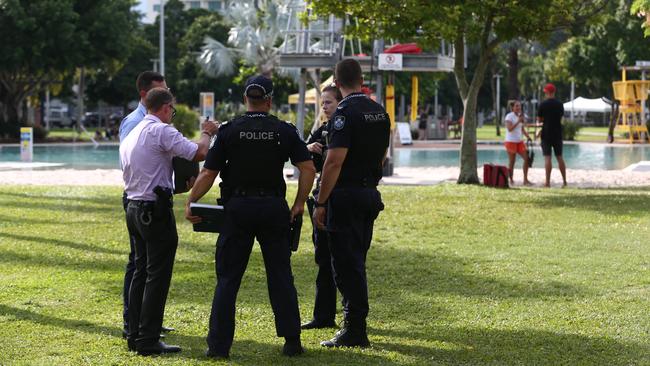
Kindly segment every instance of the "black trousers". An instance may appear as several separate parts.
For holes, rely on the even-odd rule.
[[[337,290],[332,267],[331,256],[329,246],[329,236],[328,232],[324,230],[320,230],[313,225],[312,237],[315,253],[315,261],[318,266],[318,270],[316,280],[315,300],[313,312],[313,319],[318,323],[331,323],[335,321],[336,307]],[[309,209],[310,217],[313,216],[314,202],[311,198],[307,203]],[[315,195],[317,198],[317,191]]]
[[[367,279],[366,274],[366,256],[371,244],[374,222],[380,211],[384,208],[380,193],[374,188],[335,188],[332,192],[328,201],[327,229],[330,236],[329,246],[331,255],[335,282],[343,297],[344,312],[345,320],[353,326],[357,325],[365,329],[365,320],[369,312]]]
[[[134,272],[135,272],[135,239],[129,232],[130,250],[128,257],[128,261],[125,270],[123,289],[123,329],[128,333],[129,329],[128,322],[129,324],[128,313],[128,305],[130,288]],[[127,196],[125,191],[122,197],[123,207],[126,215],[128,201]]]
[[[225,205],[225,226],[218,238],[215,256],[217,282],[212,305],[207,343],[211,350],[227,355],[233,342],[235,326],[235,312],[236,298],[249,258],[255,237],[260,244],[266,271],[268,292],[275,319],[276,334],[280,337],[296,337],[300,335],[300,319],[296,292],[290,262],[291,253],[289,239],[289,209],[284,197],[232,197]]]
[[[175,219],[171,204],[163,206],[159,203],[136,201],[129,201],[127,208],[127,225],[130,235],[134,237],[135,247],[135,270],[130,288],[129,299],[129,339],[135,340],[138,346],[151,344],[159,341],[166,301],[171,279],[173,266],[178,240]]]

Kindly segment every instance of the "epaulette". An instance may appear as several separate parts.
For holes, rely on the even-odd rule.
[[[231,124],[229,120],[227,121],[222,122],[219,126],[219,130],[221,130],[225,129],[231,125],[232,125],[232,122]]]

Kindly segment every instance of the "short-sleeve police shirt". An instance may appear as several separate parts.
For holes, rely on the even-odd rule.
[[[385,109],[362,93],[352,93],[342,100],[328,123],[329,149],[338,148],[347,148],[348,150],[337,185],[356,185],[365,180],[370,184],[377,184],[382,175],[382,164],[390,139],[390,121]]]
[[[285,188],[283,174],[284,163],[290,159],[293,165],[312,159],[304,143],[294,125],[280,120],[275,116],[265,113],[249,112],[220,126],[217,136],[207,155],[204,167],[207,169],[220,171],[224,183],[232,188]]]

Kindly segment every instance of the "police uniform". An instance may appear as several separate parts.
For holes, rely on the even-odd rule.
[[[312,321],[303,325],[303,329],[330,327],[335,325],[336,303],[337,291],[331,264],[331,257],[328,242],[328,235],[327,231],[317,229],[314,224],[312,235],[315,252],[315,261],[318,266],[318,271],[316,281],[316,290]],[[307,145],[318,142],[323,145],[322,154],[311,153],[312,159],[318,173],[322,171],[327,148],[326,137],[328,133],[326,123],[317,129],[310,137],[307,142]],[[317,199],[320,188],[320,177],[312,193],[313,197]],[[308,201],[310,216],[313,214],[313,201]]]
[[[366,320],[369,311],[367,283],[365,265],[367,252],[371,243],[374,221],[384,208],[379,191],[375,188],[382,176],[382,163],[389,145],[390,133],[390,121],[385,109],[362,93],[352,93],[344,98],[339,104],[328,125],[329,149],[347,148],[348,152],[342,165],[339,177],[327,201],[327,230],[330,236],[330,249],[335,281],[343,296],[344,305],[345,327],[341,330],[353,333],[356,345],[367,345]],[[325,346],[338,345],[333,341],[323,342]]]
[[[235,303],[238,290],[250,256],[254,239],[259,241],[265,265],[269,295],[275,318],[277,336],[289,339],[300,336],[300,321],[297,296],[290,264],[290,254],[289,229],[290,211],[285,198],[286,187],[283,175],[284,164],[289,158],[294,165],[311,159],[305,143],[294,126],[267,113],[249,112],[221,126],[216,141],[209,151],[204,168],[221,172],[221,195],[225,209],[225,225],[218,238],[215,257],[217,281],[211,312],[208,337],[209,353],[227,357],[233,341],[235,325]]]

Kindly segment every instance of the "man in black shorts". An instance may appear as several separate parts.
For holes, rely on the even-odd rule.
[[[563,104],[555,98],[556,87],[550,83],[543,88],[546,99],[540,104],[538,112],[538,121],[542,123],[541,138],[541,145],[545,161],[545,172],[546,174],[545,187],[550,187],[550,179],[552,167],[551,152],[554,151],[563,180],[563,187],[567,185],[566,174],[566,166],[562,156],[563,144],[562,124],[561,123],[564,112]]]

